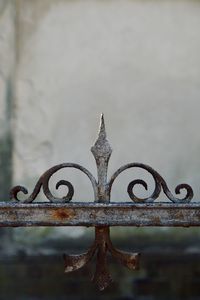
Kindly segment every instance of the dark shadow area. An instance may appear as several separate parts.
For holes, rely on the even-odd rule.
[[[13,257],[1,257],[0,270],[0,286],[1,294],[0,299],[5,300],[15,299],[20,300],[24,299],[28,300],[79,299],[105,299],[126,300],[174,299],[185,299],[190,300],[199,299],[200,291],[200,254],[181,254],[176,252],[165,254],[159,253],[141,255],[141,267],[139,271],[130,271],[114,262],[110,262],[110,267],[114,280],[113,284],[104,291],[100,293],[91,281],[92,274],[95,268],[94,262],[89,264],[85,268],[70,274],[64,274],[63,262],[61,255],[45,256],[32,256],[20,255]]]
[[[194,300],[200,298],[200,258],[198,228],[159,229],[151,228],[140,229],[128,228],[122,230],[122,228],[112,228],[112,239],[115,246],[120,249],[134,252],[138,251],[141,253],[140,262],[140,269],[135,271],[128,270],[110,257],[108,259],[109,267],[113,278],[113,282],[104,292],[99,292],[96,287],[91,281],[92,276],[95,270],[95,258],[83,268],[75,272],[65,274],[62,256],[64,252],[70,254],[84,252],[92,242],[93,236],[91,228],[83,237],[50,240],[42,241],[35,246],[31,254],[21,245],[16,245],[16,254],[13,255],[1,254],[0,261],[0,300],[7,300],[15,299],[20,300],[51,300],[56,299],[60,300],[65,299],[73,300],[80,299],[87,300],[85,299],[142,300],[167,300],[171,299],[178,300]],[[51,255],[46,255],[48,249],[53,251]]]

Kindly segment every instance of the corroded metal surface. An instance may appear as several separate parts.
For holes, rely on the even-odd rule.
[[[110,234],[108,226],[104,227],[95,227],[95,240],[94,242],[87,252],[79,255],[64,255],[65,267],[65,273],[70,272],[79,269],[87,264],[92,258],[97,251],[97,259],[96,270],[94,275],[92,279],[97,285],[100,290],[104,289],[112,282],[112,278],[108,268],[107,259],[107,254],[108,252],[116,259],[122,264],[132,270],[138,269],[139,263],[139,254],[134,254],[122,251],[115,249],[110,239]]]
[[[101,116],[101,120],[100,127],[98,137],[93,147],[91,147],[91,151],[93,154],[96,162],[97,168],[98,181],[97,185],[98,193],[97,202],[102,202],[102,203],[106,202],[110,202],[110,195],[108,186],[107,181],[107,172],[109,160],[112,153],[112,149],[109,143],[106,138],[105,124],[104,121],[103,115]]]
[[[109,226],[195,226],[200,225],[200,205],[196,204],[188,204],[193,197],[193,189],[187,184],[180,184],[175,188],[175,193],[178,194],[184,189],[186,193],[185,197],[179,198],[174,196],[169,189],[166,182],[160,174],[149,166],[141,163],[132,163],[122,166],[107,180],[107,173],[109,161],[112,153],[112,149],[106,137],[104,118],[102,114],[98,137],[91,151],[95,159],[97,167],[97,179],[85,168],[80,165],[73,163],[64,163],[53,167],[46,171],[39,179],[32,193],[25,200],[20,201],[18,197],[19,191],[28,195],[28,190],[22,186],[17,186],[12,189],[10,193],[12,204],[8,205],[4,204],[0,205],[0,226],[68,226],[72,225],[79,226],[95,226],[95,240],[93,244],[86,253],[78,255],[64,255],[65,267],[65,272],[69,272],[74,271],[86,265],[96,253],[97,264],[93,280],[101,290],[107,287],[112,281],[107,262],[107,254],[108,252],[121,263],[131,269],[137,269],[139,262],[139,255],[134,253],[132,254],[120,251],[115,249],[110,239]],[[94,193],[94,202],[90,203],[70,203],[74,194],[74,188],[70,181],[64,180],[60,180],[56,185],[57,190],[62,184],[68,188],[68,193],[61,198],[55,197],[50,190],[49,181],[53,174],[64,168],[76,168],[85,174],[89,179],[92,185]],[[145,170],[150,173],[154,180],[155,186],[153,193],[147,198],[139,198],[134,194],[133,189],[137,184],[142,185],[147,191],[148,185],[144,180],[140,179],[133,180],[128,184],[127,191],[130,198],[133,202],[129,203],[110,203],[111,190],[116,178],[124,171],[131,168],[139,168]],[[42,187],[46,197],[51,203],[33,203],[39,193]],[[159,196],[162,190],[171,202],[164,204],[153,203]]]
[[[160,203],[138,204],[130,203],[110,203],[106,204],[96,203],[81,203],[57,204],[47,203],[23,204],[16,203],[12,204],[4,202],[0,202],[0,227],[13,226],[93,226],[135,226],[139,227],[150,226],[181,226],[185,227],[194,226],[200,226],[200,203],[182,204]]]
[[[53,167],[48,170],[41,176],[36,185],[33,191],[30,196],[26,199],[20,202],[28,203],[32,203],[36,198],[42,188],[45,195],[47,199],[51,202],[57,203],[61,202],[66,203],[64,202],[69,202],[72,198],[74,194],[74,189],[72,184],[68,181],[64,180],[60,180],[56,185],[56,189],[57,189],[62,185],[64,185],[68,187],[68,193],[60,199],[60,198],[53,196],[53,195],[50,190],[49,185],[50,178],[59,170],[63,169],[64,168],[74,168],[79,170],[85,174],[87,175],[91,182],[93,187],[95,200],[97,197],[97,185],[96,180],[93,176],[87,169],[83,167],[78,164],[72,163],[63,163]],[[28,194],[28,190],[24,187],[19,185],[11,189],[10,194],[10,199],[12,200],[19,201],[18,197],[18,193],[21,192],[25,194]]]

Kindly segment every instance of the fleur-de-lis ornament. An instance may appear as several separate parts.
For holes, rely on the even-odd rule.
[[[92,258],[96,253],[96,270],[94,275],[92,279],[97,285],[100,290],[104,290],[112,281],[112,278],[110,274],[107,261],[107,256],[109,252],[115,259],[127,267],[132,270],[138,269],[139,263],[139,253],[130,253],[121,251],[115,248],[112,243],[110,237],[110,233],[109,226],[96,226],[95,229],[95,240],[91,247],[89,248],[87,252],[79,255],[68,255],[64,254],[65,268],[66,273],[74,271],[79,269],[85,266]],[[106,137],[106,133],[103,113],[101,116],[100,127],[97,140],[94,145],[91,149],[95,159],[97,167],[97,174],[98,178],[97,185],[97,193],[96,197],[95,202],[102,203],[106,203],[110,202],[110,191],[109,184],[107,181],[107,172],[109,160],[112,152],[112,149]]]

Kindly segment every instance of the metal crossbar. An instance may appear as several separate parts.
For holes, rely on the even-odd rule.
[[[108,181],[107,176],[108,163],[112,152],[111,147],[106,137],[104,118],[102,114],[98,137],[94,145],[91,150],[96,162],[97,168],[97,179],[85,168],[75,163],[65,163],[54,166],[45,172],[39,179],[32,193],[24,200],[19,200],[18,195],[21,192],[28,195],[28,190],[22,186],[17,186],[11,189],[10,196],[12,202],[0,202],[0,227],[39,226],[95,226],[95,240],[87,252],[79,255],[64,255],[65,267],[65,273],[74,271],[86,265],[96,253],[97,266],[93,279],[100,290],[104,289],[111,283],[112,279],[108,268],[107,257],[108,252],[121,263],[130,269],[137,269],[139,265],[139,254],[120,251],[114,247],[110,239],[109,226],[181,226],[185,227],[194,226],[200,226],[200,204],[191,202],[193,195],[193,189],[187,184],[179,184],[175,190],[175,194],[179,194],[183,188],[186,192],[185,197],[181,199],[174,196],[169,189],[166,182],[160,174],[149,166],[141,163],[130,163],[119,168]],[[74,187],[69,181],[61,180],[56,184],[56,190],[62,185],[67,186],[68,194],[61,198],[56,197],[50,192],[49,181],[52,175],[63,168],[76,168],[85,174],[89,179],[92,185],[94,193],[94,202],[70,202],[74,194]],[[110,197],[113,184],[116,178],[124,171],[131,168],[139,168],[145,170],[152,175],[155,185],[153,193],[148,198],[138,198],[133,191],[134,187],[138,184],[148,190],[147,184],[144,180],[138,179],[131,181],[128,186],[127,191],[131,200],[130,202],[110,202]],[[41,189],[49,202],[34,202]],[[167,202],[155,202],[160,194],[162,190],[169,201]]]

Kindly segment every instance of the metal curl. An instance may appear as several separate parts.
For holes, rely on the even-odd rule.
[[[143,186],[146,189],[144,190],[148,190],[148,186],[146,182],[142,180],[138,179],[131,181],[128,186],[127,189],[127,193],[128,191],[129,196],[133,201],[138,202],[144,201],[144,199],[140,198],[138,198],[134,195],[133,190],[134,186],[138,184]],[[149,198],[145,198],[146,202],[148,199]]]
[[[112,176],[108,184],[108,191],[109,195],[110,195],[113,183],[120,173],[130,168],[135,168],[135,167],[143,169],[149,172],[152,176],[154,180],[155,184],[155,188],[153,192],[149,197],[145,198],[140,198],[136,196],[133,192],[133,189],[136,184],[140,184],[141,185],[147,190],[148,190],[148,186],[146,182],[140,179],[137,179],[130,182],[128,186],[127,191],[131,199],[135,202],[145,203],[154,202],[159,196],[162,189],[165,194],[169,200],[175,203],[186,203],[190,202],[193,197],[193,191],[190,185],[186,184],[180,184],[176,187],[175,192],[176,194],[180,194],[181,190],[184,189],[186,190],[186,195],[184,198],[180,199],[176,197],[174,197],[172,193],[170,191],[165,181],[161,175],[156,171],[149,166],[144,164],[138,163],[129,163],[119,168]]]
[[[152,202],[158,198],[160,194],[161,190],[160,175],[154,170],[149,166],[144,164],[138,163],[129,163],[119,168],[112,176],[108,184],[109,188],[109,194],[110,194],[112,186],[115,180],[118,176],[119,174],[128,169],[131,168],[137,167],[138,168],[144,169],[149,172],[152,176],[154,180],[155,184],[155,188],[153,192],[150,197],[146,198],[139,198],[134,194],[132,190],[133,188],[136,184],[140,184],[144,186],[147,191],[148,187],[148,186],[146,182],[138,179],[130,182],[128,186],[128,193],[131,199],[135,202],[143,202],[147,203],[148,202]]]
[[[55,202],[59,203],[60,202],[66,202],[64,203],[71,201],[72,197],[73,199],[74,192],[74,188],[72,184],[68,181],[64,180],[60,180],[60,181],[56,183],[56,189],[57,189],[61,186],[66,186],[68,187],[68,191],[67,195],[60,198],[53,196],[53,195],[50,191],[48,187],[44,182],[43,185],[43,189],[44,193],[46,196],[50,201],[55,203]],[[49,179],[48,180],[49,182]]]
[[[20,201],[24,203],[30,203],[36,198],[40,191],[42,184],[41,178],[40,178],[37,183],[33,191],[29,197],[24,200],[20,200],[18,197],[18,195],[21,191],[24,194],[28,194],[28,190],[24,187],[19,185],[14,187],[10,190],[10,199],[14,201]]]
[[[95,199],[97,199],[97,185],[96,180],[90,172],[79,164],[71,163],[64,163],[55,166],[47,170],[39,179],[32,193],[27,199],[21,201],[24,203],[29,203],[33,202],[39,193],[41,189],[41,187],[43,187],[43,191],[45,195],[50,202],[69,202],[72,198],[74,194],[74,189],[72,184],[68,181],[64,180],[60,180],[56,185],[56,189],[57,189],[62,185],[67,186],[68,190],[67,195],[66,195],[61,198],[53,196],[53,195],[50,190],[49,185],[49,181],[52,176],[53,175],[59,170],[65,168],[74,168],[79,170],[86,174],[92,183],[94,194]],[[18,197],[18,192],[23,192],[24,194],[28,194],[28,190],[25,187],[21,186],[17,186],[13,188],[12,188],[10,192],[10,198],[11,200],[20,201]]]
[[[188,203],[192,200],[193,196],[194,195],[193,190],[191,186],[187,184],[179,184],[177,187],[176,185],[175,192],[177,194],[181,194],[181,190],[184,189],[186,190],[186,193],[185,197],[181,199],[173,196],[173,195],[170,191],[165,181],[162,179],[163,181],[161,183],[163,190],[165,194],[168,198],[169,199],[174,203]]]
[[[18,193],[21,192],[25,194],[28,194],[28,190],[24,187],[19,185],[11,189],[10,194],[10,198],[11,200],[14,199],[17,201],[21,201],[18,199]]]

